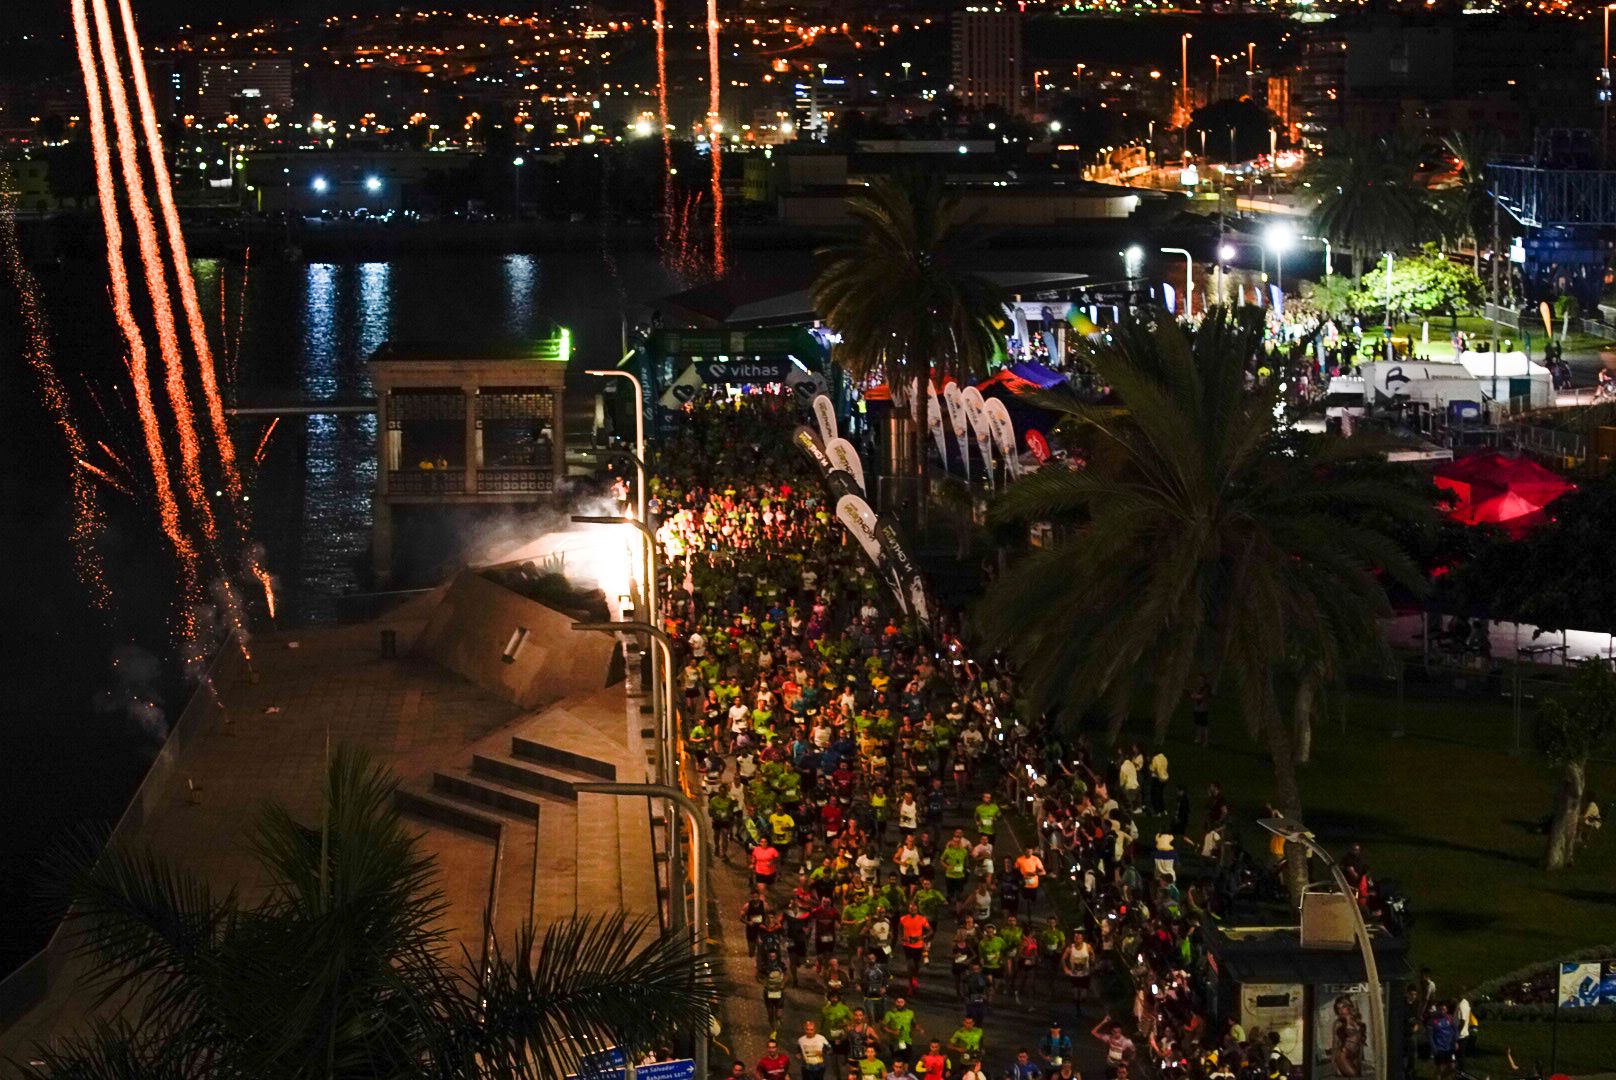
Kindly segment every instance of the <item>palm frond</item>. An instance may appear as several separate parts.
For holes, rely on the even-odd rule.
[[[620,912],[557,922],[540,935],[530,926],[520,933],[511,950],[496,949],[482,993],[487,1007],[482,1061],[496,1075],[514,1077],[554,1077],[576,1070],[579,1056],[601,1046],[620,1046],[631,1056],[693,1031],[703,1038],[717,999],[717,985],[709,965],[694,963],[688,934],[652,935],[650,922]]]

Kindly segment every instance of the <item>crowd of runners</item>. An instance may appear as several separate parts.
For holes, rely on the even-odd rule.
[[[750,897],[733,913],[772,1029],[766,1046],[738,1047],[733,1073],[768,1080],[1028,1080],[1075,1075],[1074,1042],[1114,1080],[1147,1073],[1220,1080],[1288,1076],[1293,1067],[1276,1035],[1210,1021],[1209,972],[1197,924],[1279,884],[1270,860],[1253,861],[1234,840],[1230,806],[1216,784],[1196,794],[1174,783],[1167,755],[1137,745],[1106,751],[1059,735],[1019,709],[1014,676],[995,661],[973,659],[945,627],[928,635],[896,618],[856,545],[846,540],[810,464],[788,441],[798,417],[791,399],[760,395],[688,408],[668,449],[651,504],[668,579],[666,627],[680,643],[685,755],[692,779],[703,785],[720,855],[750,873]],[[1039,1004],[1053,1022],[1035,1042],[995,1039],[995,1010],[1022,1002]],[[943,1030],[917,1030],[916,997],[959,1018]],[[823,999],[817,1010],[787,1009],[787,987],[814,989]],[[1203,684],[1191,700],[1199,740],[1209,726],[1209,693]]]

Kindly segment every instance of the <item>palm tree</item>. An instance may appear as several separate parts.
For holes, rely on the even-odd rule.
[[[842,340],[835,353],[837,361],[856,379],[884,375],[893,392],[894,415],[899,421],[894,442],[894,474],[917,477],[917,514],[925,504],[926,378],[980,379],[1002,346],[1006,297],[998,287],[959,266],[953,245],[958,221],[958,200],[947,194],[940,175],[914,173],[874,181],[867,192],[848,199],[856,230],[850,238],[817,252],[824,264],[810,291],[816,309]],[[900,411],[905,405],[910,412],[905,424]]]
[[[41,1050],[29,1076],[64,1078],[203,1078],[559,1076],[576,1065],[578,1046],[649,1047],[684,1031],[705,1031],[715,994],[711,979],[692,959],[689,938],[649,936],[646,923],[618,914],[555,924],[541,937],[527,928],[509,951],[497,946],[486,963],[452,957],[440,927],[446,904],[436,884],[436,869],[394,807],[395,782],[358,750],[338,749],[328,767],[323,821],[306,827],[280,807],[267,807],[250,840],[269,886],[263,899],[249,905],[235,889],[224,893],[154,855],[111,848],[97,857],[89,845],[59,858],[56,873],[72,906],[67,925],[88,965],[88,984],[118,1010],[88,1031]]]
[[[1453,178],[1449,184],[1435,192],[1438,208],[1450,238],[1459,243],[1470,242],[1473,253],[1472,270],[1479,275],[1481,238],[1491,232],[1494,213],[1494,201],[1487,185],[1485,163],[1496,147],[1496,140],[1455,131],[1442,139],[1443,148],[1452,160]]]
[[[987,595],[978,615],[989,640],[1020,662],[1036,705],[1073,718],[1095,704],[1109,709],[1114,739],[1135,698],[1149,691],[1158,735],[1164,732],[1191,679],[1207,673],[1232,690],[1254,735],[1263,738],[1272,759],[1279,807],[1299,820],[1302,807],[1296,767],[1299,732],[1281,715],[1280,690],[1338,679],[1345,664],[1380,642],[1376,618],[1388,610],[1381,575],[1417,588],[1420,576],[1409,557],[1382,525],[1430,519],[1432,508],[1410,487],[1367,475],[1385,467],[1360,460],[1375,448],[1366,441],[1294,434],[1276,422],[1274,388],[1245,389],[1246,367],[1262,346],[1260,319],[1219,307],[1192,337],[1162,311],[1123,326],[1089,358],[1100,379],[1117,391],[1123,410],[1095,409],[1055,395],[1043,399],[1090,434],[1090,463],[1081,470],[1042,470],[1001,493],[991,512],[998,521],[1065,523],[1066,538],[1017,564]]]
[[[1350,250],[1354,280],[1361,278],[1367,257],[1379,251],[1395,250],[1427,238],[1424,234],[1435,226],[1427,192],[1415,175],[1418,164],[1418,147],[1399,136],[1347,132],[1335,139],[1322,156],[1314,159],[1304,172],[1304,181],[1320,199],[1314,213],[1314,227],[1318,234]]]

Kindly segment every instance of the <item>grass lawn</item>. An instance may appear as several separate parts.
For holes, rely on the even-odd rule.
[[[1346,701],[1344,729],[1332,713],[1316,734],[1314,756],[1301,778],[1308,823],[1332,851],[1361,840],[1372,872],[1409,893],[1413,914],[1412,963],[1431,968],[1442,995],[1450,995],[1521,966],[1591,946],[1616,942],[1616,836],[1610,828],[1594,838],[1572,870],[1550,877],[1540,867],[1545,840],[1528,827],[1550,807],[1554,778],[1538,757],[1509,754],[1513,724],[1505,703],[1409,699],[1401,708],[1408,735],[1393,738],[1399,706],[1393,697],[1354,692]],[[1198,814],[1207,781],[1219,780],[1244,821],[1251,821],[1273,788],[1266,755],[1234,715],[1217,715],[1211,748],[1195,747],[1183,722],[1166,746],[1175,781],[1188,783]],[[1616,1069],[1616,1025],[1560,1025],[1560,1069],[1607,1072]],[[1547,1063],[1549,1024],[1495,1023],[1481,1028],[1482,1068],[1500,1074],[1504,1046],[1517,1048],[1516,1060],[1526,1065],[1539,1053]],[[1597,765],[1589,771],[1593,792],[1616,791],[1616,766]],[[1254,850],[1262,850],[1264,834],[1247,838]]]
[[[1421,321],[1403,321],[1394,326],[1394,337],[1404,340],[1413,340],[1416,344],[1416,352],[1434,361],[1452,361],[1456,356],[1451,344],[1453,322],[1445,316],[1435,316],[1429,320],[1429,344],[1420,345]],[[1565,344],[1567,353],[1593,352],[1613,347],[1611,341],[1578,332],[1569,335]],[[1491,339],[1494,335],[1494,323],[1478,316],[1460,316],[1457,325],[1470,338]],[[1544,338],[1540,320],[1530,325],[1533,359],[1542,359]],[[1501,337],[1510,339],[1518,350],[1524,347],[1525,337],[1521,332],[1500,323]],[[1378,334],[1378,328],[1365,325],[1366,332]]]

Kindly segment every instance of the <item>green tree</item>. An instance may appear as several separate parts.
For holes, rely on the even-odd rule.
[[[1316,281],[1303,281],[1299,290],[1299,306],[1304,314],[1312,315],[1319,319],[1340,319],[1351,315],[1358,310],[1359,297],[1353,280],[1344,275],[1333,274]]]
[[[1395,251],[1433,235],[1437,227],[1426,190],[1417,180],[1418,149],[1402,137],[1345,132],[1333,140],[1322,155],[1312,160],[1302,174],[1303,183],[1319,198],[1314,213],[1314,231],[1350,251],[1353,278],[1361,278],[1366,261],[1374,252]]]
[[[689,937],[649,936],[647,924],[616,914],[554,924],[540,936],[529,927],[510,946],[494,948],[486,963],[451,960],[441,925],[446,909],[430,856],[422,852],[394,806],[395,782],[357,750],[340,749],[328,766],[323,820],[307,827],[277,805],[266,808],[250,840],[267,885],[263,900],[249,904],[235,888],[221,894],[205,881],[151,854],[121,850],[64,852],[56,869],[71,910],[66,924],[88,966],[88,987],[127,1003],[113,1019],[40,1051],[30,1077],[358,1078],[559,1076],[575,1065],[579,1041],[648,1048],[681,1031],[704,1030],[715,997],[709,977],[692,962]]]
[[[1109,709],[1114,737],[1136,696],[1151,699],[1157,732],[1163,731],[1199,672],[1232,691],[1254,736],[1263,739],[1273,764],[1278,806],[1300,821],[1303,804],[1296,769],[1298,733],[1280,708],[1282,687],[1337,680],[1348,661],[1381,648],[1377,617],[1389,610],[1382,578],[1418,590],[1423,582],[1406,551],[1378,522],[1430,520],[1431,506],[1407,485],[1381,482],[1385,465],[1365,440],[1288,433],[1275,421],[1276,388],[1245,389],[1245,367],[1262,345],[1262,323],[1253,313],[1216,308],[1193,337],[1162,311],[1117,329],[1089,358],[1101,381],[1114,388],[1125,408],[1106,411],[1050,396],[1046,400],[1088,431],[1093,448],[1086,469],[1041,471],[1008,488],[993,505],[995,519],[1069,524],[1064,539],[1015,565],[987,595],[978,613],[985,634],[1022,664],[1035,705],[1072,716],[1096,704]],[[1300,875],[1305,859],[1290,860]]]
[[[1608,663],[1596,660],[1580,665],[1565,696],[1546,700],[1537,712],[1533,735],[1537,746],[1561,772],[1548,839],[1546,866],[1550,871],[1567,868],[1574,859],[1579,838],[1586,787],[1587,764],[1590,757],[1604,749],[1616,736],[1616,674]]]
[[[1494,202],[1488,189],[1485,168],[1487,159],[1496,152],[1497,139],[1454,131],[1443,138],[1442,144],[1452,167],[1452,174],[1445,184],[1433,192],[1446,236],[1455,244],[1470,243],[1472,250],[1472,270],[1479,276],[1482,238],[1491,236],[1494,217]]]
[[[1393,258],[1389,281],[1384,256],[1364,280],[1356,299],[1358,310],[1383,310],[1390,307],[1389,318],[1405,313],[1423,316],[1445,314],[1451,318],[1456,328],[1459,313],[1474,309],[1483,299],[1483,285],[1473,269],[1453,262],[1433,244],[1426,244],[1418,254]]]
[[[876,179],[866,192],[848,199],[856,230],[850,238],[817,252],[824,265],[810,289],[815,309],[843,339],[835,351],[836,361],[857,379],[883,375],[893,391],[894,416],[900,420],[893,448],[892,474],[913,477],[917,520],[925,506],[926,379],[980,379],[1003,348],[1006,296],[996,285],[962,268],[958,260],[958,200],[946,192],[941,175],[912,173],[900,177]]]

